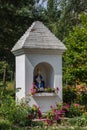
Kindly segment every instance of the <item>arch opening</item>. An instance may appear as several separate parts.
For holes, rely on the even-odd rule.
[[[45,89],[46,87],[50,87],[53,88],[54,86],[54,69],[53,68],[49,63],[45,62],[40,62],[42,63],[37,64],[34,69],[33,76],[33,81],[34,79],[34,78],[37,74],[37,69],[39,68],[41,72],[42,77],[43,77]]]

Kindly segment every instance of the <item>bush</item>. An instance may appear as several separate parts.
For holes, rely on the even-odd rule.
[[[22,106],[22,105],[15,105],[13,109],[10,109],[10,112],[9,112],[8,117],[7,117],[10,121],[12,121],[14,124],[18,124],[22,126],[29,125],[28,123],[30,123],[28,122],[29,120],[28,120],[28,108],[26,106]],[[27,120],[28,120],[28,121]]]
[[[11,126],[11,123],[7,120],[1,119],[0,122],[0,130],[10,130]]]
[[[31,119],[38,118],[42,118],[42,114],[39,108],[40,107],[38,107],[35,105],[33,105],[30,110],[31,110],[30,113],[29,118],[33,118]]]
[[[87,120],[84,118],[81,117],[77,119],[79,120],[76,121],[76,125],[81,127],[86,126],[87,126]]]
[[[70,104],[76,100],[77,94],[76,96],[76,91],[75,87],[66,86],[68,87],[63,87],[63,102],[68,103]]]
[[[87,110],[87,85],[85,84],[80,84],[82,85],[77,85],[76,88],[77,99],[76,100],[79,104],[84,105]]]
[[[22,102],[21,103],[17,105],[14,100],[11,96],[6,96],[8,97],[3,97],[3,103],[1,103],[0,111],[0,115],[3,119],[7,119],[12,122],[12,123],[17,124],[22,126],[31,125],[32,119],[31,119],[27,116],[30,115],[31,111],[31,109],[26,103]]]
[[[84,111],[83,110],[83,106],[80,105],[76,103],[72,103],[70,106],[69,110],[68,117],[76,117],[77,115],[77,117],[82,115]]]

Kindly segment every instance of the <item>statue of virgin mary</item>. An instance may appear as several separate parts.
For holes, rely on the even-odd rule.
[[[34,83],[36,88],[39,89],[44,89],[45,85],[44,84],[44,80],[42,74],[41,76],[41,72],[39,68],[37,69],[37,73],[34,77]]]

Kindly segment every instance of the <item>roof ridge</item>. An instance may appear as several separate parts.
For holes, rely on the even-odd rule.
[[[30,48],[34,49],[37,48],[38,45],[38,48],[49,49],[65,50],[66,48],[64,44],[51,32],[49,28],[48,28],[40,21],[36,21],[34,22],[33,22],[29,28],[27,30],[17,42],[13,48],[12,47],[12,52],[23,49],[24,48],[28,49]]]
[[[35,25],[36,23],[34,21],[24,34],[23,37],[25,35],[26,36],[24,41],[22,42],[24,42],[22,46],[24,45],[27,38],[29,36],[32,29]]]

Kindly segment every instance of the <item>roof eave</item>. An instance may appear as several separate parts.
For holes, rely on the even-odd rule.
[[[52,54],[50,55],[57,54],[62,55],[66,50],[66,48],[61,49],[63,48],[60,49],[56,48],[57,49],[45,48],[47,49],[39,48],[20,48],[22,49],[12,50],[10,51],[16,56],[23,54]]]

